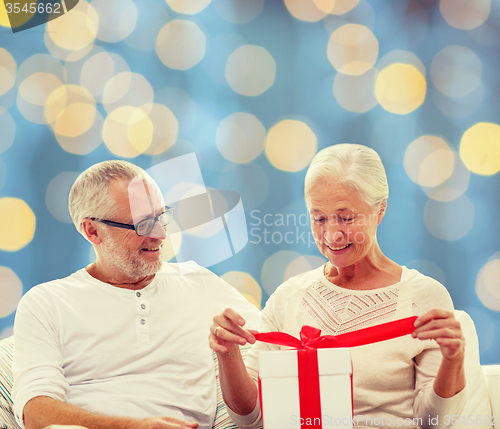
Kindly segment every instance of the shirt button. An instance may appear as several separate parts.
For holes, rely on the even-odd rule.
[[[136,292],[136,296],[139,297],[141,297],[141,293],[140,292]]]
[[[147,324],[146,323],[146,320],[145,319],[141,319],[140,323],[143,325]]]
[[[146,308],[146,305],[145,304],[141,304],[141,308],[144,309]]]

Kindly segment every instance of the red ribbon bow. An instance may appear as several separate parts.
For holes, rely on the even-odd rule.
[[[311,326],[304,325],[300,332],[300,340],[288,334],[281,332],[257,333],[254,337],[259,341],[284,346],[297,348],[299,385],[301,428],[322,428],[322,421],[317,353],[317,348],[329,348],[354,347],[382,341],[409,334],[415,329],[414,324],[417,317],[413,316],[407,318],[394,321],[335,336],[329,335],[321,336],[321,330]],[[261,397],[261,391],[259,382],[259,394]],[[262,396],[260,402],[262,408]]]

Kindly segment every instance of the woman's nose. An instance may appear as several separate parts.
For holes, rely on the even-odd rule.
[[[334,228],[332,227],[325,230],[324,234],[325,240],[329,243],[341,243],[343,239],[344,234],[343,234],[342,230],[337,227]]]

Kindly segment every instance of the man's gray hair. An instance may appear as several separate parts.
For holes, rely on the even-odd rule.
[[[347,143],[330,146],[318,152],[312,160],[305,177],[305,187],[306,203],[308,192],[319,180],[338,182],[359,193],[364,200],[377,211],[381,203],[388,198],[389,193],[386,172],[379,156],[376,151],[364,145]]]
[[[111,181],[121,179],[129,183],[135,177],[140,174],[145,174],[143,169],[129,162],[118,160],[111,160],[97,163],[81,173],[72,186],[69,194],[68,203],[69,213],[76,228],[86,239],[82,226],[83,219],[87,217],[93,217],[111,220],[117,213],[116,203],[110,194],[109,185]]]

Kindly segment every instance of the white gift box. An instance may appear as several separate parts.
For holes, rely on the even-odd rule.
[[[319,422],[301,420],[299,391],[297,350],[263,352],[259,353],[259,376],[261,380],[261,400],[264,428],[269,429],[305,428],[320,427],[314,424]],[[346,429],[352,429],[352,387],[351,380],[352,368],[350,352],[348,348],[317,349],[321,404],[321,422],[324,428],[332,427]]]

